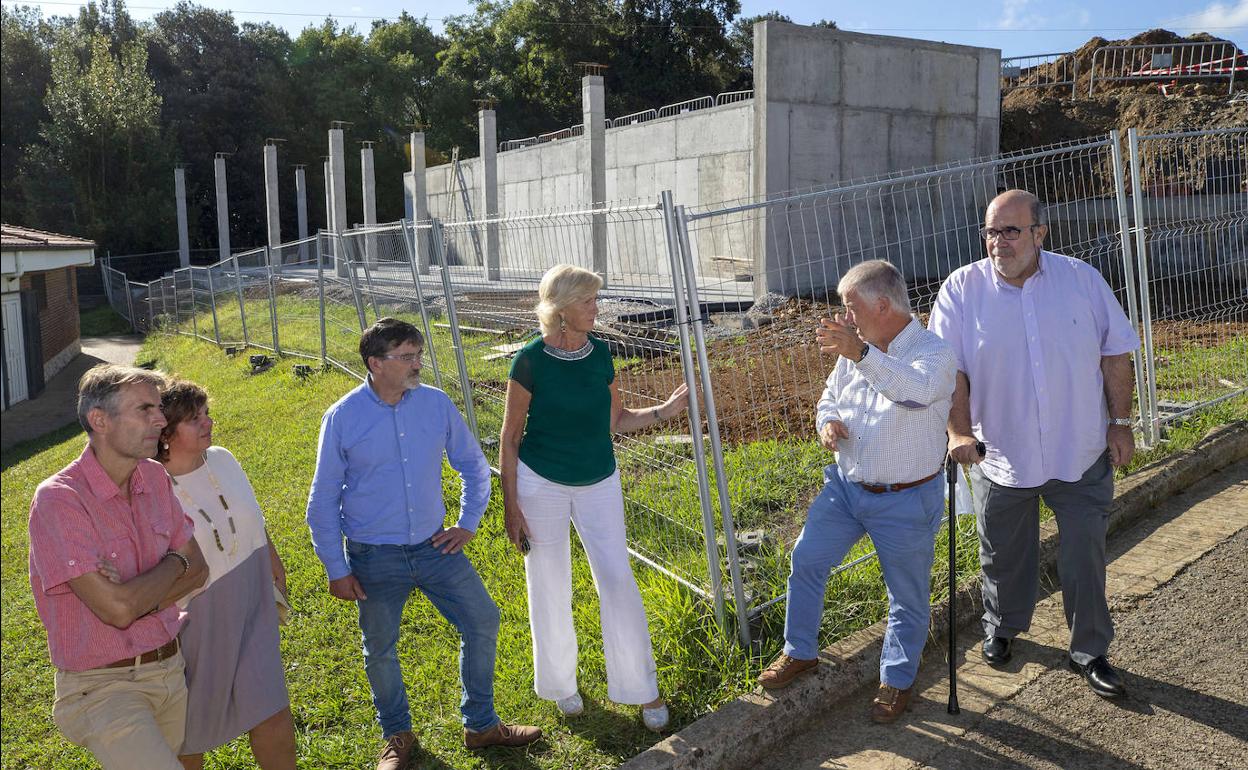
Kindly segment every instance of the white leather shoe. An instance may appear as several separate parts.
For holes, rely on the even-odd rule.
[[[556,701],[557,706],[564,716],[576,716],[582,714],[584,710],[584,706],[582,698],[578,693],[574,693],[573,695]]]

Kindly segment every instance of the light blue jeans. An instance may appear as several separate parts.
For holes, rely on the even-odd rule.
[[[403,610],[413,589],[419,589],[460,634],[461,715],[464,726],[475,731],[487,730],[500,721],[493,706],[494,665],[500,614],[472,564],[463,552],[444,555],[427,540],[415,545],[376,545],[347,541],[346,552],[349,566],[368,598],[357,602],[366,671],[384,738],[411,729],[412,721],[403,677],[396,649]]]
[[[913,685],[930,621],[930,586],[935,534],[939,529],[944,510],[943,473],[917,487],[896,492],[872,493],[845,478],[836,465],[825,468],[825,486],[809,508],[807,521],[792,553],[785,627],[785,653],[796,659],[815,659],[819,653],[818,636],[828,575],[865,532],[870,536],[879,557],[889,600],[888,622],[881,655],[880,678],[883,683],[903,690]]]

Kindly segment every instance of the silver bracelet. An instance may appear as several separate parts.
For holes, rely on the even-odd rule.
[[[172,556],[179,560],[182,563],[183,569],[180,577],[186,574],[189,570],[190,564],[189,559],[176,551],[170,550],[165,553],[162,557],[162,559]]]

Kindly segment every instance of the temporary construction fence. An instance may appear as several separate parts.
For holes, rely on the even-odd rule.
[[[712,602],[720,619],[746,642],[783,601],[789,555],[828,458],[814,438],[813,410],[833,361],[819,352],[812,335],[817,319],[838,309],[834,284],[849,265],[876,257],[896,263],[910,283],[913,308],[923,318],[947,274],[983,255],[977,232],[986,205],[1000,190],[1018,187],[1034,191],[1047,203],[1048,249],[1085,260],[1102,272],[1145,342],[1136,357],[1138,437],[1151,446],[1174,420],[1248,391],[1248,198],[1241,186],[1248,171],[1248,127],[1153,135],[1109,136],[755,201],[687,211],[665,192],[657,202],[459,222],[404,222],[361,228],[234,256],[213,266],[180,270],[162,280],[109,293],[116,307],[138,303],[156,324],[226,346],[244,345],[317,360],[362,379],[365,371],[356,351],[360,331],[382,315],[408,318],[426,333],[426,377],[454,399],[495,465],[510,358],[538,329],[534,308],[540,276],[555,263],[578,264],[605,275],[596,333],[615,353],[617,385],[628,407],[659,404],[681,382],[691,389],[689,416],[615,439],[633,556]],[[838,572],[872,560],[865,543]]]

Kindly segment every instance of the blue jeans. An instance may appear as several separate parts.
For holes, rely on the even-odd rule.
[[[930,576],[934,555],[934,540],[944,512],[942,474],[919,486],[897,492],[875,494],[846,479],[836,465],[825,469],[825,486],[809,508],[807,520],[791,556],[792,566],[788,584],[784,653],[801,660],[818,657],[818,637],[827,579],[831,568],[839,564],[864,533],[869,534],[878,554],[889,599],[888,622],[881,655],[880,682],[903,690],[913,684],[928,631],[930,616]]]
[[[348,540],[346,547],[347,562],[368,598],[357,602],[367,676],[384,738],[411,729],[412,720],[396,647],[403,610],[412,589],[419,589],[460,634],[461,711],[463,724],[471,730],[487,730],[500,721],[493,706],[494,665],[500,613],[465,553],[443,554],[427,540],[415,545],[373,545]]]

